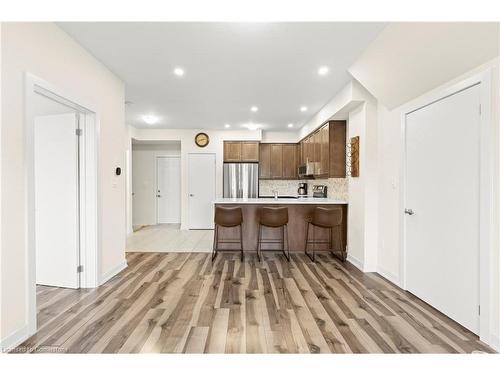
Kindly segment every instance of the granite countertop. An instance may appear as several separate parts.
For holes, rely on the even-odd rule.
[[[217,204],[300,204],[348,204],[348,202],[346,201],[329,198],[327,198],[299,197],[301,198],[280,198],[276,199],[272,198],[221,198],[217,199],[212,203]]]

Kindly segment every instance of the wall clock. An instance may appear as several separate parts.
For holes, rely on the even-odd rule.
[[[195,137],[195,142],[198,147],[206,147],[209,143],[209,136],[205,133],[198,133]]]

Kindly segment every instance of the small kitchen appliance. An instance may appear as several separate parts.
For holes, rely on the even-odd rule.
[[[313,189],[312,187],[313,193],[313,197],[316,198],[327,198],[327,186],[325,185],[313,185]]]
[[[308,192],[307,193],[308,184],[306,183],[299,183],[298,191],[297,191],[299,196],[307,196]]]

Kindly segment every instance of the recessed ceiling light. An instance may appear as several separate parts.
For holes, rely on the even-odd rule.
[[[157,123],[159,119],[157,116],[153,115],[146,115],[142,116],[142,118],[145,123],[149,125],[153,125]]]
[[[184,74],[185,73],[183,68],[178,67],[174,69],[174,74],[177,76],[182,77]]]
[[[229,128],[232,126],[229,124],[225,124],[224,126],[225,128]]]
[[[289,128],[292,128],[293,126],[292,122],[291,124],[290,122],[288,125]]]
[[[322,76],[326,75],[327,73],[328,75],[329,69],[327,66],[321,66],[318,70],[318,74]]]
[[[309,109],[305,106],[301,106],[303,107],[300,107],[300,111],[303,112],[305,112]]]
[[[250,123],[245,125],[249,130],[256,130],[260,127],[259,126],[258,124]]]
[[[258,111],[258,107],[254,106],[253,106],[249,109],[253,112],[257,112]]]

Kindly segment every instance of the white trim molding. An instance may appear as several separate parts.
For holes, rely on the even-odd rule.
[[[364,265],[362,261],[348,253],[347,257],[347,261],[363,272],[365,272],[364,269]]]
[[[99,285],[102,285],[111,279],[119,273],[128,267],[127,261],[125,260],[124,260],[116,266],[114,267],[110,270],[104,273],[101,277],[101,279]]]
[[[499,351],[500,351],[500,336],[492,333],[490,336],[490,342],[488,343],[494,350]]]
[[[378,266],[376,272],[383,277],[399,287],[400,287],[400,278],[396,275],[393,273],[388,271],[382,267]]]
[[[25,319],[29,336],[37,332],[36,290],[36,244],[35,221],[34,150],[34,96],[40,94],[64,104],[83,114],[80,118],[80,127],[83,131],[80,141],[81,156],[80,175],[80,263],[83,267],[83,271],[80,277],[80,287],[88,288],[97,287],[101,255],[100,242],[100,197],[98,193],[99,179],[99,115],[95,108],[86,104],[85,100],[77,98],[26,71],[25,76],[25,115],[24,132],[26,170],[25,174],[26,194],[26,214],[27,222],[26,241],[27,245],[25,257],[26,261],[26,314]]]
[[[15,331],[0,342],[0,354],[7,352],[15,348],[29,337],[28,330],[28,325],[26,325],[21,328]]]

